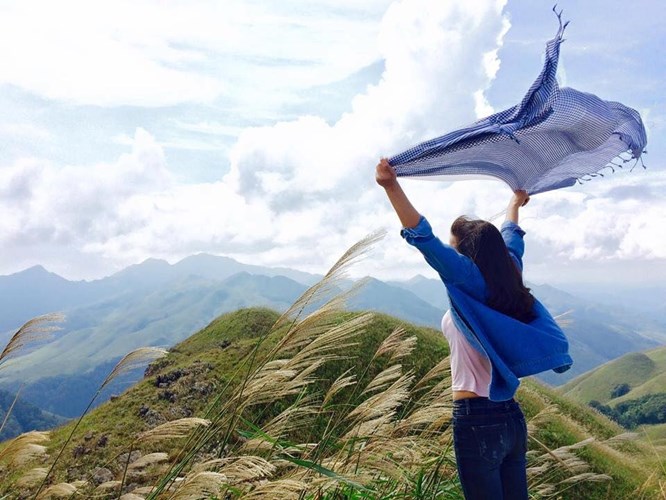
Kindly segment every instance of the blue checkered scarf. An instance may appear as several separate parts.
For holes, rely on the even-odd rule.
[[[561,13],[556,12],[559,22],[559,29],[555,37],[547,43],[545,61],[542,71],[518,105],[478,121],[471,125],[418,145],[388,159],[398,176],[490,176],[502,180],[514,190],[521,189],[533,194],[569,186],[596,176],[602,176],[605,169],[613,170],[633,160],[632,169],[640,159],[647,142],[646,132],[638,112],[617,102],[605,101],[594,95],[569,88],[558,88],[556,73],[562,36],[568,23],[562,24]]]

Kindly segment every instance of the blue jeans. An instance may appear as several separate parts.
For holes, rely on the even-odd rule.
[[[493,402],[486,398],[471,398],[454,401],[453,416],[453,428],[454,446],[459,477],[466,500],[523,500],[528,499],[526,473],[527,430],[523,413],[518,403],[513,400],[501,402]]]

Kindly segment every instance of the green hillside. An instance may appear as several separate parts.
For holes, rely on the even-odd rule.
[[[66,421],[63,417],[46,412],[22,400],[21,397],[17,398],[15,394],[0,390],[0,423],[4,422],[0,431],[0,440],[4,440],[32,430],[43,430],[52,428]]]
[[[588,372],[562,386],[560,389],[566,396],[583,403],[588,403],[593,400],[612,406],[652,394],[661,394],[666,392],[666,345],[649,351],[628,354]],[[624,384],[628,385],[622,390],[618,389]]]
[[[41,493],[68,498],[75,492],[83,498],[117,498],[120,491],[142,498],[170,498],[175,488],[199,492],[188,498],[363,498],[463,498],[457,485],[450,430],[450,381],[446,364],[447,346],[439,331],[410,325],[389,316],[342,312],[333,302],[307,317],[298,316],[299,307],[277,324],[278,314],[266,309],[245,309],[224,315],[170,350],[167,356],[151,364],[143,380],[120,396],[91,411],[74,431],[74,422],[54,430],[48,437],[33,435],[0,446],[0,492],[13,499],[34,492],[60,452],[64,449]],[[538,498],[550,492],[561,498],[653,498],[666,484],[666,476],[654,453],[658,448],[620,437],[624,430],[591,409],[531,380],[525,380],[517,396],[527,416],[530,435],[529,474],[531,492]]]
[[[641,427],[639,431],[642,435],[646,441],[662,450],[662,455],[666,455],[666,424],[658,424],[654,425],[648,425]]]
[[[0,382],[19,380],[28,384],[44,377],[85,373],[110,360],[119,358],[132,349],[147,345],[158,346],[172,345],[188,337],[193,330],[201,328],[220,314],[251,305],[285,309],[301,294],[306,287],[283,277],[250,276],[247,272],[233,276],[220,283],[194,277],[180,282],[171,282],[166,287],[155,290],[130,291],[69,313],[65,329],[58,333],[56,339],[23,356],[10,361],[0,375]]]

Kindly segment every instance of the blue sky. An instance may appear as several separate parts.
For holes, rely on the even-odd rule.
[[[390,233],[359,272],[402,279],[428,271],[418,255],[399,240],[397,220],[372,178],[376,159],[517,103],[540,70],[544,45],[558,28],[551,2],[529,0],[444,2],[420,0],[351,2],[342,0],[185,2],[156,0],[143,2],[0,2],[0,38],[5,49],[0,55],[0,191],[0,274],[9,274],[38,263],[70,279],[95,279],[152,256],[173,261],[198,252],[228,255],[244,262],[292,267],[322,273],[351,243],[380,226]],[[559,3],[570,23],[561,55],[560,83],[638,109],[649,131],[647,168],[624,172],[585,185],[536,196],[524,211],[523,225],[528,232],[527,277],[538,282],[662,282],[666,277],[666,201],[664,67],[666,10],[656,1],[591,0]],[[461,212],[487,218],[503,209],[511,193],[504,184],[484,181],[440,183],[406,180],[404,187],[445,238],[450,221]]]

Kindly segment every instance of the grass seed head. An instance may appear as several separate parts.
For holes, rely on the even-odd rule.
[[[123,357],[115,366],[103,382],[99,389],[100,391],[113,380],[122,374],[142,366],[166,355],[167,351],[163,349],[155,347],[142,347],[132,351]]]
[[[206,427],[210,425],[210,420],[199,418],[189,417],[168,422],[141,433],[137,437],[137,441],[145,443],[156,442],[167,439],[175,439],[185,437],[194,429],[198,427]]]
[[[42,456],[46,453],[46,448],[40,444],[49,441],[49,433],[45,431],[30,431],[14,438],[0,452],[0,460],[9,462],[15,465],[23,464],[32,459]]]
[[[352,369],[350,368],[342,374],[332,383],[327,392],[322,403],[322,407],[326,406],[327,403],[331,401],[334,396],[340,391],[346,387],[357,384],[356,375],[347,375]]]
[[[62,323],[66,317],[60,313],[51,313],[31,319],[19,328],[14,334],[3,350],[0,354],[0,368],[6,359],[27,348],[48,340],[53,332],[61,329],[51,323]]]
[[[364,390],[361,394],[362,395],[384,389],[391,383],[400,378],[402,371],[402,365],[398,364],[389,367],[376,375],[374,379],[370,381]]]
[[[307,484],[291,479],[280,479],[280,480],[264,482],[241,497],[246,500],[252,500],[279,499],[283,500],[296,499],[300,498],[301,493],[307,489]]]
[[[172,498],[175,500],[197,500],[219,495],[223,490],[227,479],[225,475],[217,472],[204,471],[202,472],[196,472],[189,474],[185,478],[179,485],[175,493]]]
[[[416,348],[417,338],[413,336],[408,338],[405,329],[401,327],[397,327],[393,331],[380,345],[373,356],[373,360],[384,355],[389,355],[389,362],[408,356]]]
[[[168,461],[169,457],[167,453],[161,452],[156,452],[145,455],[139,458],[133,462],[129,464],[128,469],[135,470],[142,469],[151,465],[163,462]]]

